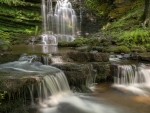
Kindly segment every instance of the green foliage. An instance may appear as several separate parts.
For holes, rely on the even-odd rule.
[[[31,2],[27,2],[24,0],[0,0],[0,27],[0,40],[5,42],[5,41],[13,43],[18,43],[18,42],[23,40],[24,36],[28,37],[31,35],[38,35],[40,31],[39,27],[41,24],[41,20],[40,7],[39,9],[40,2],[35,2],[34,4],[31,0]],[[15,41],[18,40],[17,42]],[[14,41],[16,42],[13,42]]]
[[[103,3],[103,1],[100,0],[87,0],[85,2],[87,7],[91,10],[93,11],[94,14],[96,14],[98,16],[104,15],[105,13],[107,13],[107,11],[109,8],[108,8],[108,4],[107,3]],[[103,4],[102,3],[103,3]]]
[[[119,18],[117,18],[114,22],[110,22],[105,26],[103,28],[105,34],[112,36],[116,43],[114,43],[118,45],[133,46],[143,46],[148,47],[150,44],[150,34],[149,29],[143,29],[141,25],[141,21],[140,20],[142,16],[144,10],[141,10],[141,8],[144,8],[144,4],[143,0],[136,0],[135,2],[134,0],[130,10],[125,14]]]
[[[92,46],[96,46],[100,45],[100,39],[96,38],[89,38],[86,42],[87,45]]]
[[[120,53],[130,53],[130,49],[128,47],[124,46],[117,46],[112,48],[111,49],[110,47],[109,52]]]
[[[88,9],[89,8],[92,12],[93,14],[99,17],[102,16],[108,16],[109,12],[112,11],[112,4],[113,6],[112,1],[100,0],[85,0],[85,3]]]
[[[28,2],[23,1],[25,0],[0,0],[1,5],[2,4],[6,4],[10,6],[16,6],[20,5],[27,6],[35,6],[35,4]]]
[[[137,28],[135,29],[130,31],[126,31],[122,33],[122,34],[118,39],[121,43],[127,45],[127,46],[138,45],[145,45],[146,43],[150,43],[150,32],[147,30],[141,28]]]

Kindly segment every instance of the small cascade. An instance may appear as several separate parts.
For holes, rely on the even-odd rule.
[[[45,75],[44,76],[41,80],[42,81],[38,81],[35,83],[30,85],[29,87],[31,98],[31,105],[35,106],[35,99],[37,99],[40,106],[43,107],[53,106],[58,104],[61,98],[63,98],[65,96],[69,96],[71,93],[68,83],[68,82],[63,72],[59,71],[61,72],[52,73]],[[34,94],[36,93],[39,95],[35,97]]]
[[[50,58],[52,63],[63,63],[62,56],[53,56]]]
[[[45,65],[49,65],[49,60],[50,60],[49,56],[44,56],[44,54],[41,58],[41,62]]]
[[[118,73],[117,71],[117,75],[115,75],[114,80],[115,85],[116,84],[120,84],[124,85],[133,84],[134,82],[134,80],[136,72],[136,66],[134,65],[120,65],[117,67]]]
[[[89,74],[87,76],[86,83],[86,87],[89,87],[91,90],[95,85],[96,83],[95,82],[97,74],[96,70],[94,70],[92,65],[89,65],[88,68]]]
[[[41,10],[42,12],[42,18],[43,34],[41,35],[42,39],[42,43],[45,44],[57,45],[58,41],[60,40],[64,40],[68,42],[73,41],[76,35],[77,31],[77,18],[75,12],[72,7],[71,3],[67,0],[57,0],[56,6],[55,7],[53,12],[52,1],[53,0],[42,0]]]
[[[146,94],[150,94],[150,92],[145,90],[146,89],[150,89],[150,66],[146,64],[141,64],[137,66],[135,65],[115,65],[116,67],[114,74],[114,82],[113,87],[116,87],[123,88],[123,89],[132,91],[133,93],[145,95]]]

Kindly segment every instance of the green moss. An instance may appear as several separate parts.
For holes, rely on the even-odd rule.
[[[20,41],[24,43],[22,40],[26,37],[27,38],[31,35],[35,35],[39,34],[40,33],[37,33],[41,31],[41,29],[39,29],[41,25],[41,10],[40,6],[41,2],[40,1],[36,2],[31,0],[32,1],[16,0],[0,0],[0,27],[0,40],[4,40],[3,39],[15,44],[19,42]],[[11,42],[14,41],[16,42]],[[37,30],[38,27],[38,31]],[[4,33],[1,33],[2,32]],[[17,40],[19,41],[16,41]]]
[[[142,53],[146,52],[146,48],[142,46],[131,46],[131,51],[134,52]]]
[[[68,47],[68,42],[66,41],[59,41],[58,44],[59,47]]]
[[[69,46],[74,47],[79,47],[84,45],[84,43],[85,45],[87,40],[89,40],[87,38],[79,37],[77,38],[73,41],[69,43]]]
[[[130,53],[130,49],[128,47],[124,46],[118,46],[116,47],[111,48],[110,47],[109,52],[120,53]]]

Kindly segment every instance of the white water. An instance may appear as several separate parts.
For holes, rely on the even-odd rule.
[[[118,75],[114,75],[114,82],[113,87],[117,87],[118,89],[123,90],[129,91],[135,94],[147,96],[150,95],[150,70],[149,65],[146,65],[142,64],[137,67],[134,65],[118,65],[117,74]]]
[[[50,58],[52,63],[63,63],[63,61],[62,56],[53,56]]]
[[[41,10],[42,12],[42,18],[43,34],[41,35],[42,39],[42,43],[45,44],[57,45],[58,41],[60,40],[64,40],[69,42],[74,40],[75,37],[77,32],[77,18],[75,12],[72,7],[71,3],[67,0],[57,0],[56,6],[55,7],[53,12],[52,1],[53,0],[42,0]]]
[[[98,103],[94,102],[95,101],[88,100],[89,99],[85,96],[83,97],[88,99],[86,101],[86,99],[79,98],[79,97],[74,95],[72,96],[71,96],[64,98],[61,100],[60,101],[58,105],[54,107],[45,108],[43,109],[44,108],[39,109],[38,113],[125,113],[125,111],[123,111],[123,112],[118,109],[111,106]],[[93,97],[88,97],[91,98]]]

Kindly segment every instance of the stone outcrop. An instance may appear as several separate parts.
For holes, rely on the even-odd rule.
[[[51,55],[58,56],[62,56],[62,59],[67,62],[73,61],[74,62],[108,62],[109,60],[109,54],[107,53],[103,53],[95,52],[97,53],[82,52],[69,52],[65,53],[55,53]]]

